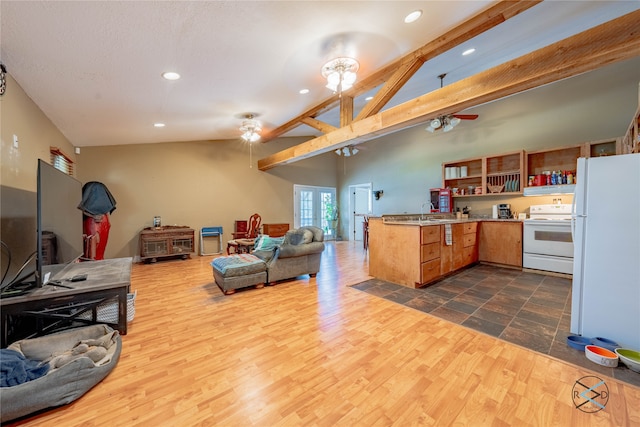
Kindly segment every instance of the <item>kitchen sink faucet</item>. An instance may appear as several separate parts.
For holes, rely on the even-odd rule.
[[[420,220],[424,220],[424,208],[427,203],[429,203],[431,209],[434,209],[434,207],[433,203],[429,202],[425,202],[421,204],[420,213]]]

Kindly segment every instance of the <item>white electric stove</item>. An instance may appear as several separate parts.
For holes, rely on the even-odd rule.
[[[550,205],[531,205],[530,210],[530,219],[524,220],[523,235],[523,267],[537,270],[569,274],[573,273],[573,242],[571,230],[571,212],[572,206],[568,204],[552,204]]]

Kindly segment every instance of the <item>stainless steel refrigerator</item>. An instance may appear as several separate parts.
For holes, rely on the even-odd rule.
[[[640,153],[605,157],[579,158],[577,166],[577,180],[574,198],[574,211],[572,215],[572,228],[574,243],[574,258],[571,315],[571,332],[587,337],[604,337],[615,341],[624,347],[640,350]]]

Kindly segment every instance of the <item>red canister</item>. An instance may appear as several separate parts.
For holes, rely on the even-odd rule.
[[[534,186],[539,186],[546,185],[546,175],[544,174],[539,174],[535,176],[534,181]]]

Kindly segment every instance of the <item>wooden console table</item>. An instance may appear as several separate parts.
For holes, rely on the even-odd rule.
[[[149,227],[140,232],[140,242],[141,260],[146,261],[155,262],[159,258],[164,257],[179,256],[185,259],[190,258],[190,254],[194,251],[194,230],[185,226],[165,226],[161,227]]]
[[[280,237],[284,236],[289,229],[289,224],[263,224],[263,234],[267,235],[271,237]]]
[[[5,347],[13,341],[43,335],[76,322],[88,324],[104,322],[96,320],[96,306],[111,301],[118,304],[118,322],[108,324],[124,335],[127,333],[127,295],[130,285],[132,258],[111,259],[69,264],[51,278],[70,288],[48,284],[34,290],[25,295],[0,299],[1,319],[1,348]],[[35,329],[24,330],[17,326],[14,321],[29,318],[35,318]],[[88,279],[78,282],[69,282],[70,277],[85,273]],[[77,318],[87,312],[93,313],[90,320]]]

